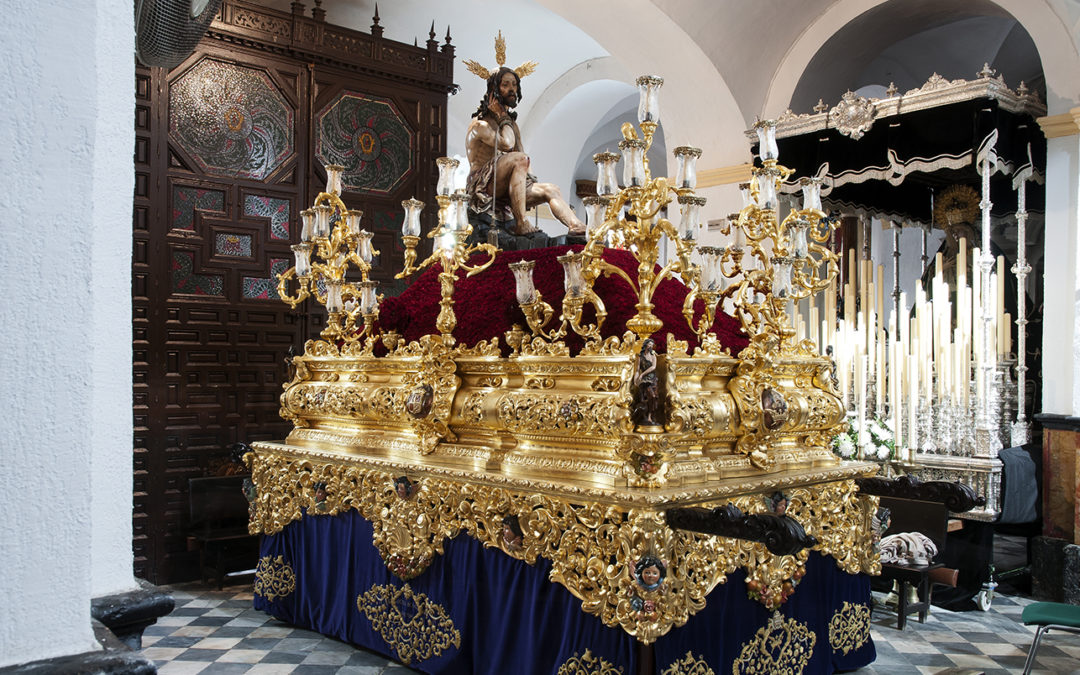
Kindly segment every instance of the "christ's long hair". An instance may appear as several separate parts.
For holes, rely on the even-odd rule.
[[[486,91],[477,110],[472,115],[473,118],[479,118],[485,115],[488,111],[488,102],[492,94],[498,96],[499,88],[499,84],[506,73],[513,74],[515,82],[518,102],[522,101],[522,93],[521,89],[520,78],[514,70],[506,67],[500,67],[497,71],[488,77]],[[510,118],[516,121],[517,113],[510,110],[507,111]]]

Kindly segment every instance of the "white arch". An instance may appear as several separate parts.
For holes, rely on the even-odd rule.
[[[726,82],[706,55],[681,28],[649,0],[592,1],[570,0],[536,0],[542,5],[565,18],[587,33],[635,75],[652,74],[666,78],[661,95],[661,122],[670,145],[692,144],[702,148],[703,154],[702,167],[726,166],[747,161],[748,145],[742,133],[747,125]]]
[[[618,59],[609,56],[590,59],[582,62],[569,69],[548,85],[535,100],[532,106],[519,124],[525,138],[532,138],[530,132],[542,126],[556,105],[578,87],[597,80],[612,80],[633,86],[634,77]]]
[[[1045,0],[991,0],[1011,14],[1029,33],[1038,50],[1046,79],[1049,114],[1065,112],[1080,101],[1080,55],[1067,26]],[[829,38],[861,14],[889,0],[839,0],[807,27],[784,56],[773,76],[761,114],[775,116],[786,109],[800,79],[811,60]]]

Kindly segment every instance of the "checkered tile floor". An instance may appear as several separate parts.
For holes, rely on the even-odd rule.
[[[164,675],[211,674],[267,674],[355,675],[400,674],[415,672],[377,655],[307,630],[294,628],[252,608],[251,586],[234,586],[218,592],[195,584],[172,587],[177,609],[144,632],[142,655],[154,660]],[[1021,611],[1031,600],[1016,596],[998,595],[989,611],[952,612],[935,607],[923,625],[912,614],[904,631],[897,631],[895,614],[884,609],[874,608],[872,634],[879,655],[874,663],[855,672],[860,675],[883,674],[891,675],[970,674],[1002,675],[1021,672],[1034,631],[1020,623]],[[1035,672],[1045,674],[1080,673],[1080,636],[1053,631],[1042,641]]]

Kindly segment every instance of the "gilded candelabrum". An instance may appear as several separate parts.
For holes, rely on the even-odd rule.
[[[355,342],[366,336],[373,337],[374,324],[378,316],[377,282],[369,279],[373,257],[380,253],[372,248],[372,233],[360,228],[362,211],[349,209],[341,199],[341,178],[344,167],[332,164],[326,166],[327,182],[325,191],[319,193],[310,209],[302,211],[301,242],[292,246],[296,264],[278,277],[278,293],[293,309],[311,295],[328,308],[328,321],[320,336],[330,341]],[[346,279],[352,265],[359,271],[361,280],[353,281]],[[290,294],[289,289],[293,279],[297,282],[296,295]]]
[[[662,280],[677,276],[694,290],[698,285],[701,271],[690,260],[700,222],[700,210],[706,199],[694,195],[696,180],[696,162],[701,153],[700,149],[687,146],[676,148],[674,153],[679,163],[678,175],[673,183],[668,177],[652,177],[647,157],[659,120],[658,92],[663,83],[661,77],[643,76],[636,80],[641,93],[638,111],[639,129],[627,121],[622,128],[621,154],[602,152],[593,157],[598,169],[597,196],[586,203],[588,214],[588,241],[583,251],[558,258],[564,267],[566,292],[563,299],[560,326],[548,332],[543,328],[555,312],[532,287],[531,266],[518,264],[514,269],[518,284],[518,299],[533,334],[555,341],[565,335],[568,327],[589,340],[599,339],[599,330],[606,315],[604,304],[592,289],[600,275],[616,275],[633,288],[637,296],[636,315],[627,321],[627,328],[642,340],[661,330],[663,322],[653,314],[653,295]],[[602,258],[604,249],[612,246],[631,251],[638,263],[636,278]],[[675,254],[658,273],[655,269],[660,257],[660,241],[664,236],[675,245]],[[678,227],[666,216],[673,201],[678,203],[682,219]],[[587,303],[595,309],[595,323],[584,324],[583,315]],[[623,162],[623,182],[625,187],[620,188],[615,174],[615,165],[621,158]],[[687,320],[693,328],[692,305],[695,296],[688,299]],[[711,289],[700,294],[705,298],[716,297]],[[707,310],[710,317],[715,317],[715,303]]]
[[[838,255],[827,246],[834,225],[821,209],[820,179],[802,178],[804,208],[791,210],[783,220],[779,219],[778,188],[794,172],[778,163],[774,120],[757,122],[762,167],[754,169],[752,182],[742,185],[744,207],[737,216],[730,218],[725,234],[734,234],[734,242],[716,257],[720,277],[736,280],[722,293],[722,297],[731,297],[742,326],[755,342],[772,341],[780,354],[811,353],[809,345],[795,345],[792,340],[795,333],[788,310],[791,302],[796,302],[824,290],[837,273]]]
[[[405,246],[405,265],[396,278],[403,278],[437,262],[442,265],[439,276],[441,300],[436,326],[446,342],[453,343],[451,335],[458,321],[453,309],[453,296],[457,271],[462,270],[470,277],[485,270],[493,263],[498,250],[497,246],[487,243],[469,245],[465,243],[472,232],[472,227],[468,221],[468,196],[461,190],[455,190],[454,177],[460,161],[452,158],[444,157],[436,160],[439,168],[439,178],[436,191],[436,199],[439,206],[437,226],[427,235],[434,240],[433,253],[418,265],[414,264],[420,231],[419,214],[425,204],[415,199],[403,201],[402,205],[406,212],[402,228],[402,239]],[[467,262],[472,255],[483,252],[489,256],[480,264],[471,265]]]

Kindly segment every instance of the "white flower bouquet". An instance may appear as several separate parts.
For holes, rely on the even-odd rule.
[[[839,456],[845,459],[855,459],[859,458],[877,461],[886,461],[893,458],[895,453],[895,435],[889,421],[878,418],[865,419],[865,427],[862,437],[862,448],[859,447],[860,437],[860,428],[859,421],[854,414],[848,414],[848,430],[837,435],[833,444],[833,450]]]

